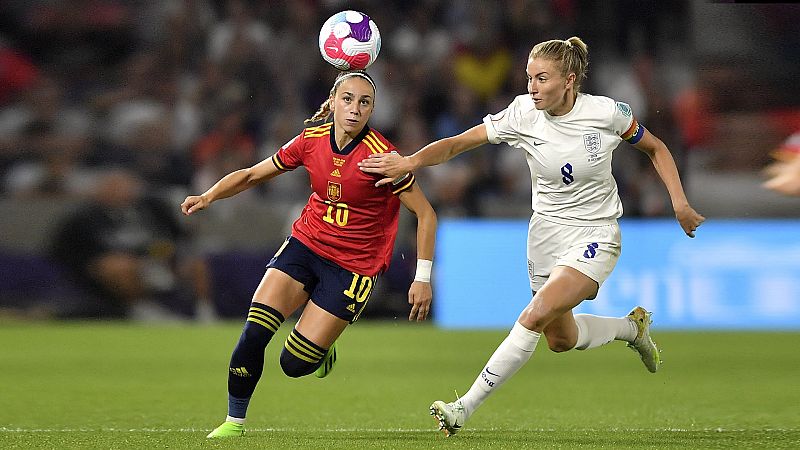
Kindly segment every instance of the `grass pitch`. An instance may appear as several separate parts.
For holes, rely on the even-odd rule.
[[[240,330],[240,322],[206,326],[149,326],[118,323],[0,323],[0,448],[114,448],[360,449],[569,448],[798,448],[800,431],[800,333],[653,332],[663,351],[665,363],[657,374],[648,374],[635,353],[618,342],[590,351],[552,354],[542,342],[532,360],[479,410],[458,435],[445,439],[426,410],[433,399],[453,400],[455,388],[463,394],[507,331],[443,331],[430,325],[362,321],[349,328],[340,340],[338,365],[327,379],[287,379],[278,368],[278,354],[291,325],[285,323],[268,348],[266,369],[250,407],[245,438],[212,442],[204,436],[225,418],[227,362]]]

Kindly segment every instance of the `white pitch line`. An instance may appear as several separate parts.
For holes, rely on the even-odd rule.
[[[716,433],[767,432],[800,432],[800,429],[767,428],[763,429],[750,428],[746,429],[704,428],[695,429],[673,428],[609,428],[605,429],[591,428],[572,429],[538,428],[514,429],[490,428],[468,428],[473,432],[559,432],[563,431],[578,432],[665,432],[684,433],[693,432]],[[0,427],[0,433],[59,433],[88,432],[133,433],[171,433],[175,432],[188,433],[207,432],[211,429],[201,428],[20,428]],[[299,432],[332,432],[355,433],[359,432],[374,433],[405,433],[436,432],[436,428],[412,429],[355,428],[300,429],[294,428],[247,428],[247,432],[280,432],[284,433]]]

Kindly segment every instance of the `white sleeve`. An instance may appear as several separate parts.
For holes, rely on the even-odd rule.
[[[639,124],[632,112],[630,106],[622,102],[617,102],[612,115],[612,128],[619,137],[631,144],[637,144],[644,135],[645,128]]]
[[[612,129],[617,135],[621,136],[630,129],[635,119],[632,111],[629,105],[623,102],[616,102],[612,113],[611,124]]]
[[[489,114],[482,119],[486,127],[489,142],[493,144],[497,144],[504,142],[515,148],[519,141],[519,133],[518,129],[519,119],[519,108],[518,101],[515,99],[507,108],[495,114]]]

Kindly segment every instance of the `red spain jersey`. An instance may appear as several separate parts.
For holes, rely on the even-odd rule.
[[[331,122],[322,125],[308,128],[286,144],[271,159],[280,171],[289,171],[303,165],[309,173],[312,193],[300,216],[292,225],[292,235],[320,256],[334,262],[343,268],[361,275],[374,276],[385,271],[389,264],[397,232],[400,202],[397,195],[411,188],[415,179],[411,174],[399,183],[375,187],[375,183],[381,176],[362,172],[356,164],[371,154],[395,151],[395,146],[377,132],[367,127],[343,149],[338,149],[334,139],[334,130]]]

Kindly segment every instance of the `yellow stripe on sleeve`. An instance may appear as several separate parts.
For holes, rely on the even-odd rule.
[[[371,149],[373,154],[380,153],[384,153],[383,149],[377,144],[379,144],[374,137],[371,136],[371,134],[368,134],[364,137],[363,142]]]
[[[369,140],[367,139],[367,135],[362,141],[370,150],[372,154],[380,153],[373,143]]]
[[[331,122],[318,126],[306,128],[304,131],[304,137],[319,137],[327,135],[330,133],[330,129],[333,123]]]
[[[304,137],[309,138],[314,138],[326,136],[330,134],[330,130],[325,130],[325,131],[310,133],[306,133]]]
[[[393,187],[392,193],[397,195],[411,188],[415,181],[415,178],[413,174],[408,174],[411,176],[406,177],[406,179],[402,181],[400,185]]]
[[[388,149],[388,145],[380,141],[380,140],[377,136],[373,131],[371,131],[367,134],[366,138],[368,138],[373,141],[378,148],[380,153],[384,153]]]
[[[278,156],[278,154],[277,153],[272,156],[272,160],[274,164],[279,170],[284,171],[289,171],[290,169],[284,164],[283,163]]]

